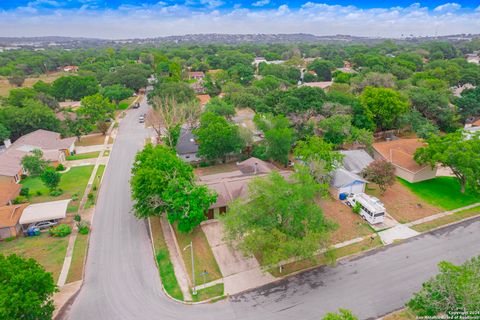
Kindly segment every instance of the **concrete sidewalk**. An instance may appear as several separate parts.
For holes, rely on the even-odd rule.
[[[440,212],[440,213],[425,217],[405,224],[405,225],[409,227],[428,222],[456,213],[461,211],[470,209],[475,207],[480,206],[480,202],[479,202],[467,206],[448,211]]]

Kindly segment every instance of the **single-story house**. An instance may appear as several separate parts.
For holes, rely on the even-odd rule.
[[[374,159],[382,159],[392,163],[395,167],[395,172],[397,176],[411,183],[418,182],[435,178],[437,169],[427,165],[419,165],[413,158],[416,150],[421,147],[425,146],[425,143],[418,139],[398,139],[396,140],[373,143],[374,155]]]
[[[339,152],[344,156],[343,161],[343,167],[350,172],[357,174],[361,173],[368,165],[374,161],[374,160],[365,150],[360,149],[356,150],[343,150]]]
[[[301,86],[305,86],[310,87],[320,88],[324,90],[327,90],[332,86],[333,82],[334,81],[322,81],[320,82],[306,82],[302,84],[301,85]]]
[[[197,101],[198,99],[202,108],[209,102],[211,98],[210,95],[206,94],[200,94],[196,95]]]
[[[217,200],[209,209],[207,215],[208,219],[213,219],[215,213],[226,213],[229,203],[238,198],[248,196],[248,185],[251,180],[257,177],[264,177],[273,171],[277,171],[286,178],[293,172],[291,171],[279,170],[274,165],[253,157],[242,162],[238,162],[237,165],[238,170],[222,173],[209,175],[198,177],[197,183],[206,186],[217,193]]]
[[[63,69],[64,72],[77,72],[79,68],[79,67],[74,65],[70,65],[68,66],[64,66]]]
[[[187,162],[197,162],[203,159],[197,155],[198,151],[198,144],[196,141],[191,128],[184,126],[181,128],[180,135],[176,147],[176,152],[178,156],[182,159]]]
[[[21,226],[19,220],[24,210],[29,204],[22,204],[20,205],[14,205],[4,206],[0,207],[0,239],[5,239],[11,237],[16,237],[21,230]]]
[[[13,200],[17,197],[19,196],[21,188],[21,184],[17,183],[13,177],[4,176],[0,176],[0,206],[4,206],[13,204]]]
[[[67,199],[65,200],[54,201],[32,204],[28,205],[24,210],[19,220],[19,224],[25,229],[31,224],[34,223],[51,220],[55,220],[57,221],[65,218],[67,210],[68,204],[72,199]]]
[[[191,81],[192,79],[199,80],[203,80],[205,76],[205,73],[202,71],[189,71],[188,73],[188,77]]]
[[[337,168],[333,174],[332,185],[337,191],[338,195],[345,193],[347,194],[352,193],[363,193],[365,190],[365,185],[368,182],[358,175],[343,168]]]

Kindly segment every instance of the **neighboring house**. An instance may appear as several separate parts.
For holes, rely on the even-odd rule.
[[[0,240],[12,237],[16,237],[20,233],[21,229],[21,224],[20,226],[19,220],[24,210],[29,204],[22,204],[20,205],[0,206]]]
[[[63,67],[63,71],[66,72],[77,72],[79,68],[78,66],[70,65],[71,66],[67,66]]]
[[[419,165],[413,158],[416,150],[426,145],[418,139],[399,139],[397,140],[387,141],[375,143],[373,144],[374,152],[374,159],[382,159],[392,163],[395,167],[395,172],[397,176],[411,183],[418,182],[435,178],[436,174],[436,168],[432,168],[428,165]]]
[[[229,204],[236,199],[242,197],[246,197],[248,194],[248,185],[255,177],[264,177],[273,171],[277,171],[286,178],[293,172],[291,171],[281,171],[271,164],[253,157],[241,162],[237,163],[238,170],[222,173],[203,176],[198,178],[198,183],[206,186],[217,193],[217,201],[213,204],[212,204],[207,213],[208,219],[213,219],[216,213],[226,213]]]
[[[199,94],[195,96],[199,101],[202,108],[209,102],[211,98],[210,95],[206,94]]]
[[[18,183],[22,174],[26,173],[23,169],[21,163],[22,158],[33,150],[38,149],[42,150],[44,159],[51,161],[55,165],[65,161],[65,157],[74,152],[76,137],[62,139],[59,133],[40,129],[21,137],[8,147],[4,152],[0,153],[0,190],[2,190],[0,197],[1,205],[8,203],[18,196],[19,188]]]
[[[183,126],[181,129],[180,135],[177,142],[176,148],[176,152],[179,157],[183,160],[187,162],[197,162],[203,159],[197,155],[198,149],[198,144],[196,141],[191,128]]]
[[[477,53],[473,53],[471,54],[467,54],[466,57],[467,62],[475,64],[480,64],[480,58],[478,54]]]
[[[205,77],[205,73],[202,71],[189,71],[188,74],[188,78],[191,80],[203,80]]]
[[[330,88],[332,86],[333,82],[334,81],[323,81],[319,82],[306,82],[300,85],[303,86],[320,88],[324,90],[326,90]]]
[[[337,168],[333,174],[332,185],[337,191],[337,195],[344,194],[355,193],[363,193],[365,190],[365,185],[368,182],[358,175],[349,171],[344,168]]]
[[[364,150],[358,149],[360,150],[343,150],[339,152],[344,155],[343,162],[343,167],[350,172],[357,174],[359,174],[375,160]]]

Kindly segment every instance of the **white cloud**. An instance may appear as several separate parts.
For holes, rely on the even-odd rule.
[[[453,12],[459,10],[461,7],[461,5],[457,3],[445,3],[445,4],[437,6],[434,10],[436,12]]]
[[[107,38],[132,38],[199,33],[310,33],[319,35],[348,34],[359,36],[379,36],[398,37],[412,34],[416,36],[468,33],[478,33],[480,29],[480,9],[463,9],[457,12],[451,10],[459,7],[451,4],[438,10],[431,10],[416,3],[406,7],[379,8],[363,9],[354,6],[330,5],[322,3],[307,2],[299,8],[290,8],[285,3],[275,8],[249,9],[238,6],[228,9],[222,8],[223,0],[189,0],[183,4],[170,5],[164,0],[152,5],[124,5],[117,9],[95,9],[90,6],[85,6],[81,9],[67,9],[60,7],[38,10],[33,7],[25,7],[10,11],[0,10],[0,36],[31,36],[54,35],[96,37]],[[84,0],[85,4],[98,3],[93,0]]]
[[[251,6],[260,7],[264,6],[270,3],[270,0],[261,0],[257,1],[251,4],[253,5]]]

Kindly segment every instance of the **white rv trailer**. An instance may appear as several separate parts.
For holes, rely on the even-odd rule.
[[[346,201],[349,206],[354,207],[358,202],[360,206],[360,210],[359,214],[366,220],[371,224],[381,223],[384,221],[386,210],[382,203],[376,198],[368,195],[364,193],[358,193],[356,194],[350,193],[347,197]]]

